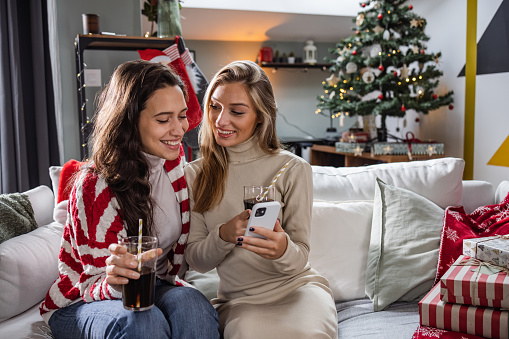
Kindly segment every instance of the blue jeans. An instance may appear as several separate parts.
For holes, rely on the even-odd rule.
[[[106,300],[87,303],[80,301],[69,306],[55,311],[49,320],[49,325],[55,338],[155,338],[219,338],[217,313],[205,296],[197,290],[189,287],[179,287],[171,285],[165,281],[157,279],[156,285],[155,302],[153,307],[147,311],[135,312],[124,309],[122,300]]]

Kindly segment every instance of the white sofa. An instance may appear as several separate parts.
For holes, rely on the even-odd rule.
[[[434,160],[375,165],[352,168],[340,168],[313,166],[314,196],[310,259],[312,266],[329,279],[337,303],[339,338],[410,338],[419,323],[416,295],[429,288],[430,278],[434,278],[433,267],[419,274],[425,265],[412,267],[411,276],[405,273],[412,262],[405,262],[405,256],[390,254],[392,244],[402,240],[416,250],[422,245],[411,242],[428,237],[432,246],[419,255],[426,257],[427,265],[436,265],[438,244],[435,238],[440,237],[441,221],[440,213],[449,205],[463,205],[468,214],[478,207],[501,201],[509,192],[509,181],[502,182],[497,188],[485,181],[462,181],[464,163],[462,159],[444,158]],[[57,260],[65,207],[61,202],[56,208],[52,189],[42,186],[28,192],[39,228],[0,244],[0,337],[9,339],[51,337],[50,331],[40,317],[38,307],[51,283],[57,276]],[[185,277],[211,299],[217,287],[217,277],[213,271],[204,275],[189,270]],[[58,186],[58,167],[50,169],[54,192]],[[396,227],[403,227],[395,232],[389,233]],[[392,262],[383,261],[392,256]],[[378,270],[372,274],[374,264]],[[377,308],[385,311],[373,312]],[[366,292],[374,301],[367,297]]]

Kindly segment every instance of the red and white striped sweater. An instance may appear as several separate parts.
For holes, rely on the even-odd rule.
[[[67,219],[63,235],[59,257],[59,278],[53,283],[40,307],[41,316],[47,322],[55,310],[65,307],[80,299],[86,302],[121,298],[121,292],[114,289],[106,283],[106,265],[105,260],[111,255],[107,247],[112,243],[117,243],[119,239],[127,235],[118,203],[112,191],[103,178],[84,170],[79,175],[69,196]],[[164,165],[180,205],[182,224],[182,233],[168,254],[168,271],[166,279],[176,285],[191,286],[177,276],[183,260],[189,229],[189,204],[187,188],[183,168],[183,155],[172,161],[166,161]]]

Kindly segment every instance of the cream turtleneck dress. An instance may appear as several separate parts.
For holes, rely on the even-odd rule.
[[[310,267],[308,260],[311,213],[313,196],[311,167],[303,159],[283,150],[275,155],[266,154],[258,147],[256,139],[252,138],[243,143],[227,148],[229,159],[229,168],[225,194],[220,204],[203,213],[191,212],[191,225],[186,252],[186,259],[190,267],[199,272],[206,272],[216,267],[220,280],[218,295],[212,302],[218,311],[221,329],[225,338],[337,338],[337,316],[333,299],[327,280]],[[231,243],[223,241],[219,236],[219,227],[244,210],[243,199],[243,185],[268,185],[288,160],[292,161],[276,182],[275,199],[280,202],[282,207],[279,218],[287,236],[288,244],[286,251],[279,259],[269,260]],[[185,167],[185,174],[189,189],[191,210],[194,206],[193,183],[200,168],[201,158]]]

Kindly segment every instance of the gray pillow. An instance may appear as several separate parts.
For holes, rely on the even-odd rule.
[[[436,273],[442,225],[444,210],[434,203],[423,197],[409,190],[389,185],[377,178],[375,186],[374,207],[370,243],[368,255],[366,277],[366,294],[373,302],[375,311],[381,311],[395,301],[411,301],[418,300],[431,289]]]
[[[37,225],[34,216],[34,212],[27,195],[20,193],[13,193],[9,194],[4,194],[0,195],[0,244],[12,238],[29,232],[36,229]]]

